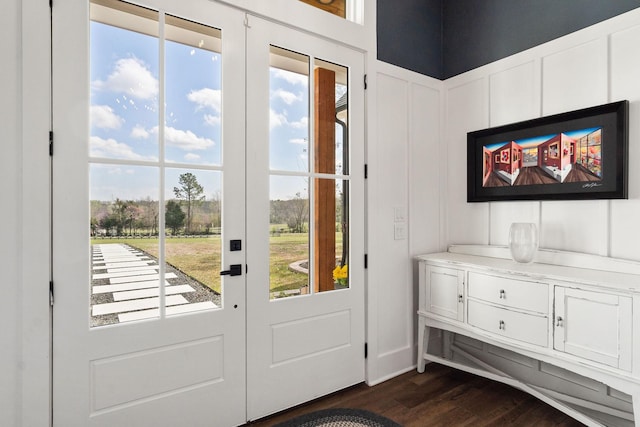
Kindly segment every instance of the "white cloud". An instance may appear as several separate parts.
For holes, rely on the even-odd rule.
[[[221,120],[220,116],[218,115],[204,114],[204,119],[206,124],[212,126],[219,125]]]
[[[95,136],[90,136],[90,156],[133,160],[155,160],[155,157],[146,157],[134,152],[130,146],[124,143],[121,143],[111,138],[105,139]]]
[[[167,126],[165,129],[165,140],[167,145],[176,147],[186,151],[197,150],[204,150],[216,144],[212,139],[200,137],[189,130],[186,131]],[[150,132],[157,135],[158,131],[158,127],[156,126]]]
[[[276,112],[272,109],[270,109],[270,129],[273,129],[280,126],[286,125],[288,122],[286,115],[283,113],[278,113]]]
[[[298,121],[294,122],[290,122],[285,111],[278,113],[272,109],[270,109],[270,128],[271,130],[277,127],[282,126],[287,126],[296,129],[308,129],[308,117],[303,117]]]
[[[138,139],[146,139],[149,137],[149,133],[144,127],[140,125],[137,125],[132,129],[131,133],[131,137]]]
[[[118,129],[121,127],[125,120],[114,112],[112,108],[106,105],[90,105],[90,120],[92,125],[98,128],[107,129]]]
[[[107,172],[110,175],[124,175],[122,174],[130,175],[134,175],[135,173],[136,172],[132,169],[128,169],[124,170],[119,167],[112,167],[114,168],[109,168]]]
[[[281,69],[276,69],[274,72],[274,77],[284,80],[291,84],[297,85],[301,85],[305,87],[308,85],[308,77],[305,75],[283,70]]]
[[[294,128],[299,129],[304,129],[308,128],[308,117],[302,117],[299,121],[295,122],[290,122],[289,125]]]
[[[295,139],[290,139],[289,142],[293,144],[303,145],[307,145],[307,139],[303,138],[293,138]]]
[[[152,74],[148,66],[142,61],[137,58],[129,58],[119,59],[116,63],[113,70],[106,81],[97,80],[92,83],[93,87],[99,90],[106,90],[114,92],[128,94],[139,99],[152,99],[158,95],[158,81]]]
[[[199,90],[194,91],[192,90],[187,96],[188,100],[197,104],[199,108],[210,108],[214,111],[219,113],[221,110],[221,91],[208,88],[204,88]]]
[[[273,90],[271,96],[275,98],[279,98],[280,99],[288,105],[292,105],[294,102],[303,100],[301,94],[297,95],[291,92],[282,89],[278,89],[274,91]]]
[[[187,153],[186,155],[185,153],[184,159],[188,161],[196,161],[201,159],[201,156],[193,153]]]

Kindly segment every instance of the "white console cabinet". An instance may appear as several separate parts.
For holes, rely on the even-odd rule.
[[[448,252],[419,256],[418,371],[423,373],[426,362],[437,362],[503,382],[524,390],[588,425],[597,426],[640,426],[640,263],[585,254],[539,250],[534,263],[520,264],[510,260],[508,248],[485,246],[452,246]]]

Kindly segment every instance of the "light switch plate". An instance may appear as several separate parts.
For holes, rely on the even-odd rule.
[[[403,240],[407,238],[407,230],[406,223],[404,222],[394,223],[394,239],[397,240]]]
[[[397,206],[399,207],[394,207],[394,222],[405,222],[406,220],[406,209],[401,206]]]

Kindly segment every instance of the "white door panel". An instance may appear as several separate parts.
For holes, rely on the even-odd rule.
[[[247,231],[253,239],[248,250],[248,367],[248,419],[252,420],[354,384],[364,380],[364,139],[363,55],[342,46],[251,17],[248,25],[247,80],[248,109],[247,160]],[[320,227],[314,206],[326,203],[316,183],[333,179],[339,196],[344,200],[344,182],[348,188],[348,246],[341,246],[348,254],[348,288],[320,292],[314,271],[321,261],[313,258],[320,245],[317,241]],[[318,164],[320,138],[314,132],[318,119],[316,68],[336,70],[336,84],[345,85],[348,98],[348,149],[336,146],[335,170],[322,170]],[[278,239],[295,238],[306,232],[308,251],[298,257],[307,258],[307,274],[297,289],[277,291],[274,269],[280,258]],[[282,200],[291,202],[305,199],[308,204],[308,227],[297,233],[281,234],[272,216],[278,214],[274,200]],[[287,163],[281,148],[289,153],[301,147],[298,162]],[[286,90],[275,82],[278,78],[299,83]],[[286,96],[287,104],[280,110],[273,99]],[[292,133],[282,136],[272,129],[288,126]],[[308,104],[308,110],[297,115],[294,104]],[[344,222],[347,208],[343,205],[341,214]],[[293,134],[303,126],[306,134]],[[348,151],[348,159],[339,157],[344,151]],[[339,101],[330,96],[331,107]],[[338,259],[340,250],[336,248],[335,254]],[[282,71],[289,73],[283,78]]]
[[[120,58],[107,79],[90,81],[90,65],[113,59],[101,57],[89,59],[91,37],[88,1],[57,2],[53,8],[54,47],[53,70],[53,127],[57,142],[53,162],[53,279],[56,284],[53,339],[53,424],[57,426],[79,426],[238,425],[245,422],[245,276],[222,278],[222,294],[216,308],[196,312],[186,304],[169,306],[174,296],[170,286],[158,286],[175,276],[163,262],[153,264],[151,276],[137,270],[138,264],[149,267],[151,260],[132,260],[132,251],[117,250],[110,263],[96,267],[98,261],[107,262],[108,250],[91,255],[89,199],[93,199],[99,170],[131,172],[128,183],[111,191],[117,196],[142,183],[133,172],[146,169],[155,180],[151,205],[164,206],[156,200],[175,184],[171,175],[187,170],[219,177],[222,208],[222,266],[244,262],[244,251],[229,252],[229,239],[244,239],[244,146],[243,126],[225,126],[217,144],[224,144],[223,157],[213,166],[186,156],[176,162],[172,131],[180,126],[161,128],[130,122],[134,116],[106,105],[107,100],[96,101],[110,86],[116,92],[118,77],[138,78],[139,85],[118,96],[130,108],[157,106],[156,123],[165,121],[171,110],[170,79],[176,79],[172,43],[186,34],[197,35],[200,28],[188,25],[191,20],[222,31],[222,74],[230,76],[244,74],[244,31],[242,14],[207,1],[176,2],[161,0],[147,0],[144,5],[159,18],[140,28],[141,34],[158,34],[143,41],[156,45],[157,52],[129,47],[134,54]],[[148,310],[128,312],[149,319],[117,323],[117,313],[103,326],[94,325],[92,282],[92,271],[105,271],[95,278],[115,281],[122,291],[145,289],[145,299],[127,301],[134,305],[141,301]],[[244,98],[244,81],[223,78],[222,92],[234,95],[221,100],[222,122],[237,123],[244,120],[244,105],[237,100]],[[101,130],[110,125],[113,132],[127,128],[147,136],[147,146],[119,141],[117,136],[96,140],[91,121]],[[168,144],[152,156],[142,153],[156,134],[159,141],[163,135]],[[169,234],[159,233],[158,253],[167,248]],[[158,74],[150,77],[152,69],[146,54],[157,57]],[[115,2],[99,1],[108,14]],[[114,302],[133,297],[125,293],[114,297]],[[135,25],[122,18],[116,25]],[[120,43],[115,39],[104,47],[108,49]],[[157,81],[157,89],[142,86]],[[165,215],[164,209],[157,209],[161,220]],[[179,308],[186,314],[173,314]],[[205,136],[193,140],[208,141]],[[183,124],[182,135],[189,129]]]

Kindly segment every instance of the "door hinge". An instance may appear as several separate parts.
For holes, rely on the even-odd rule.
[[[53,281],[50,281],[49,285],[50,299],[50,305],[53,306],[54,304],[54,286]]]
[[[53,131],[49,131],[49,155],[52,156],[53,154],[53,144],[54,140]]]
[[[364,347],[364,358],[367,359],[368,355],[368,343],[365,342]]]
[[[363,77],[364,84],[364,88],[366,91],[368,87],[367,74],[364,74],[364,79]]]
[[[365,254],[364,257],[364,268],[367,269],[368,267],[368,254]]]
[[[367,179],[368,179],[368,164],[365,164],[364,167],[364,178]]]

